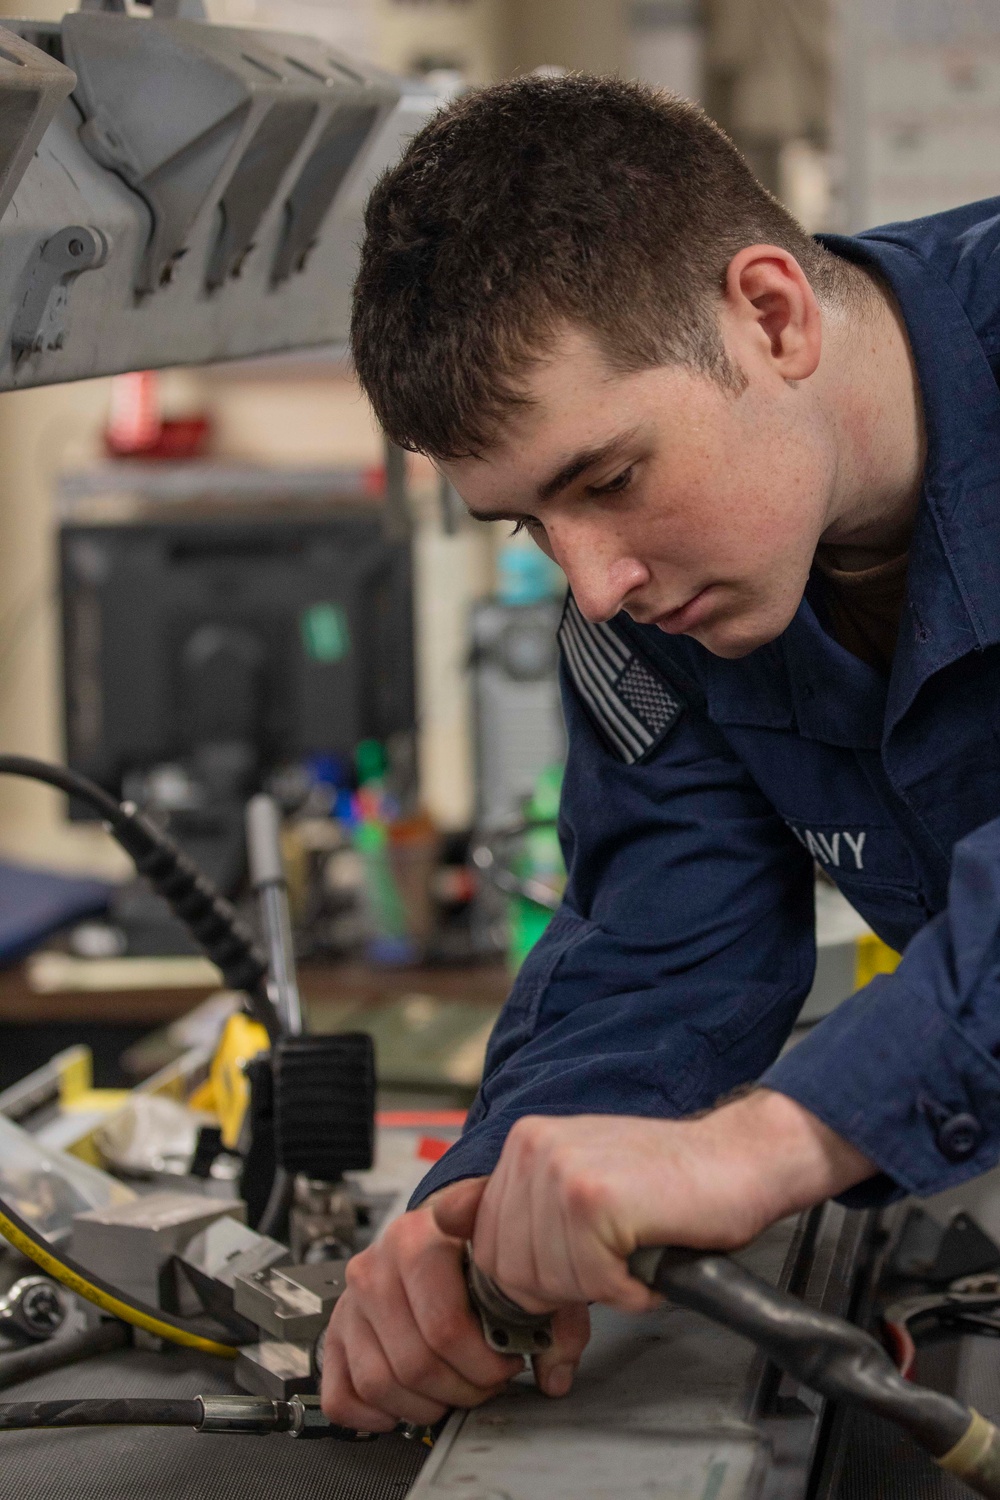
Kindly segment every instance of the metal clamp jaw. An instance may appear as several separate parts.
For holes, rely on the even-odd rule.
[[[484,1338],[489,1347],[499,1353],[530,1357],[549,1349],[553,1342],[551,1314],[531,1314],[507,1298],[494,1281],[478,1267],[472,1257],[471,1246],[467,1246],[465,1258],[465,1277],[471,1305],[481,1320]]]

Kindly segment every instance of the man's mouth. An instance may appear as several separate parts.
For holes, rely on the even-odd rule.
[[[681,634],[689,631],[703,620],[712,607],[711,595],[712,585],[701,590],[684,604],[659,616],[652,621],[658,629],[669,634]]]

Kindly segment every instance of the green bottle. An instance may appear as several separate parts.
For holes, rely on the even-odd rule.
[[[565,885],[566,873],[556,827],[563,773],[563,765],[553,765],[544,769],[537,778],[533,793],[525,807],[525,818],[529,825],[537,822],[541,826],[529,827],[523,837],[520,850],[513,861],[513,873],[522,881],[540,881],[560,897]],[[525,896],[517,895],[511,898],[509,963],[513,972],[517,972],[529,952],[545,931],[553,915],[552,910]]]

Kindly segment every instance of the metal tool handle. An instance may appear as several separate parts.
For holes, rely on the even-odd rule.
[[[247,805],[245,821],[251,884],[257,895],[269,966],[269,988],[285,1034],[298,1036],[303,1030],[302,1007],[297,983],[286,879],[280,843],[280,811],[274,799],[266,794],[257,794]]]

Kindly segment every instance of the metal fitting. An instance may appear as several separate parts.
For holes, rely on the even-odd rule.
[[[14,1282],[0,1300],[0,1326],[4,1325],[33,1340],[43,1341],[55,1334],[64,1323],[68,1312],[67,1298],[61,1287],[47,1276],[27,1275]]]
[[[360,1431],[339,1426],[329,1421],[324,1414],[317,1396],[295,1395],[286,1403],[291,1416],[290,1434],[295,1438],[333,1438],[343,1441],[374,1441],[380,1434]]]
[[[260,1435],[289,1430],[292,1419],[285,1403],[250,1395],[213,1395],[199,1397],[203,1415],[196,1427],[197,1432]]]

